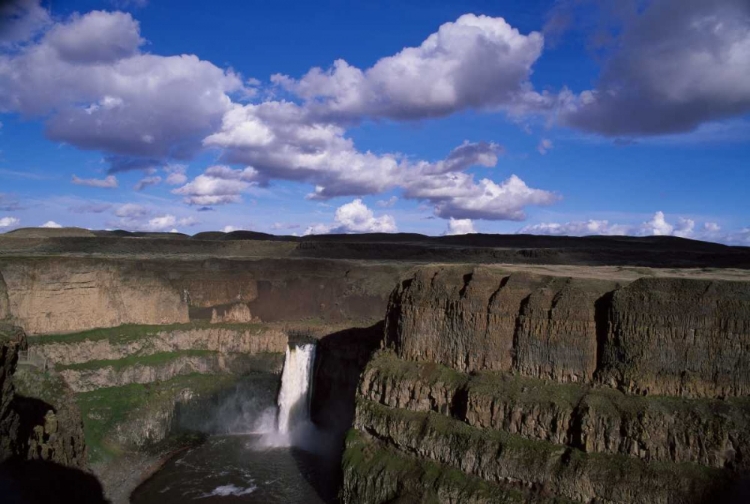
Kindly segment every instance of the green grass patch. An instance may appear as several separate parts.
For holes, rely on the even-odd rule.
[[[155,366],[162,365],[183,357],[206,357],[220,354],[216,351],[206,350],[179,350],[181,351],[164,352],[146,355],[131,355],[122,359],[112,360],[93,360],[81,363],[66,365],[57,365],[56,370],[89,370],[110,367],[115,370],[119,370],[136,365],[149,366]]]
[[[511,451],[526,459],[533,459],[542,464],[563,451],[564,447],[550,442],[530,439],[498,430],[476,428],[448,416],[432,412],[418,412],[401,409],[390,408],[368,400],[357,399],[358,418],[372,419],[370,423],[376,426],[397,422],[400,430],[408,430],[411,439],[423,439],[427,433],[435,434],[450,440],[453,450],[463,451],[490,443],[497,445],[504,451]]]
[[[623,454],[591,453],[541,440],[533,440],[507,432],[473,427],[446,416],[432,412],[426,413],[394,409],[369,401],[359,400],[357,404],[357,420],[368,432],[402,452],[420,452],[423,445],[438,441],[437,454],[441,453],[440,445],[447,445],[453,455],[470,453],[479,458],[494,456],[511,478],[522,478],[551,471],[559,481],[573,481],[579,478],[590,481],[599,486],[596,491],[604,497],[617,500],[616,496],[628,491],[632,481],[640,481],[646,494],[668,488],[680,496],[688,487],[700,492],[709,492],[729,485],[730,474],[722,469],[704,466],[696,463],[648,462]],[[437,463],[447,463],[438,458]],[[428,450],[425,456],[432,456]],[[608,482],[607,486],[598,484]]]
[[[267,325],[260,323],[234,324],[227,323],[213,324],[206,320],[202,320],[183,324],[153,325],[146,325],[128,324],[110,328],[100,328],[74,333],[45,335],[29,338],[29,345],[41,345],[53,343],[60,343],[71,344],[86,341],[94,341],[107,340],[113,344],[124,344],[141,339],[155,336],[162,332],[185,331],[200,329],[223,329],[241,331],[261,332],[267,329]]]
[[[451,495],[455,502],[490,503],[522,503],[530,501],[561,504],[573,502],[566,499],[552,497],[546,498],[513,485],[495,484],[467,474],[457,469],[432,461],[414,458],[398,451],[377,440],[369,439],[357,431],[352,429],[347,435],[343,463],[345,473],[352,473],[348,477],[352,483],[356,480],[360,482],[372,478],[390,482],[390,493],[387,497],[394,502],[441,502],[440,496]]]
[[[392,350],[382,350],[368,363],[366,371],[374,369],[385,376],[400,380],[419,381],[428,385],[434,385],[440,383],[457,388],[461,387],[468,382],[469,376],[442,365],[429,362],[413,362],[399,359]]]
[[[167,381],[148,384],[131,384],[119,387],[112,387],[76,394],[76,400],[80,409],[84,425],[84,431],[90,459],[94,463],[115,457],[128,448],[120,445],[113,437],[118,426],[145,417],[151,412],[172,405],[180,392],[185,389],[190,389],[194,395],[209,395],[233,384],[238,377],[227,375],[210,375],[192,374],[176,377]]]
[[[543,380],[525,377],[498,372],[481,372],[471,378],[469,385],[469,393],[503,398],[504,401],[522,404],[554,404],[563,409],[572,409],[589,391],[590,387],[577,384],[564,384],[547,382]]]
[[[65,400],[66,396],[71,393],[61,376],[55,373],[48,371],[44,371],[33,366],[19,366],[13,376],[13,383],[15,387],[15,392],[21,396],[37,398],[57,408],[61,400]]]
[[[158,366],[163,365],[183,357],[209,357],[223,355],[233,360],[229,361],[233,374],[254,371],[272,373],[277,373],[283,364],[284,354],[280,353],[264,352],[254,354],[238,353],[226,353],[210,350],[199,350],[183,350],[142,355],[138,354],[131,355],[121,359],[111,360],[95,360],[67,365],[56,365],[56,371],[62,371],[66,370],[81,371],[95,370],[109,367],[116,371],[137,365],[144,366]]]
[[[375,371],[383,378],[390,378],[400,381],[414,383],[415,388],[420,385],[434,386],[439,383],[449,385],[457,390],[463,386],[471,397],[485,396],[492,401],[529,407],[554,405],[563,411],[572,410],[583,403],[598,415],[607,416],[626,416],[636,418],[640,416],[656,416],[679,417],[687,415],[703,419],[705,423],[716,417],[731,418],[735,425],[746,425],[750,416],[750,397],[729,398],[725,400],[706,398],[687,398],[655,395],[641,396],[629,395],[612,388],[570,383],[560,383],[494,371],[484,371],[468,375],[439,364],[408,361],[398,358],[392,350],[385,350],[379,352],[368,364],[367,371]]]

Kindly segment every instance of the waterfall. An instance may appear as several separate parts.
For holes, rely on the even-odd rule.
[[[290,433],[294,427],[309,419],[310,398],[312,389],[312,377],[316,345],[314,343],[287,347],[280,391],[278,397],[278,422],[277,427],[279,433]]]

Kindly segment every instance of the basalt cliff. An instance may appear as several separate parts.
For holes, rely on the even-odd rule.
[[[344,460],[343,501],[353,503],[424,502],[576,502],[669,503],[745,502],[750,458],[750,282],[647,278],[629,281],[507,272],[497,267],[433,266],[420,268],[402,280],[389,299],[382,350],[367,364],[357,390],[354,428],[348,435]]]

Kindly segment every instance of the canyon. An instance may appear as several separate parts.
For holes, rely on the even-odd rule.
[[[0,235],[0,434],[0,460],[18,482],[39,463],[78,474],[90,501],[130,502],[132,492],[165,462],[218,434],[232,432],[226,412],[242,420],[282,400],[279,391],[292,366],[297,389],[305,393],[286,400],[287,410],[304,401],[304,415],[332,448],[335,496],[316,488],[323,502],[361,503],[420,502],[574,502],[663,503],[744,502],[750,475],[750,253],[748,249],[674,239],[495,237],[488,235],[434,238],[410,235],[321,237],[302,239],[218,233],[195,237],[73,232],[71,237],[49,234]]]

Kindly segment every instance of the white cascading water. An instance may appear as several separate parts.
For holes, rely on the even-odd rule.
[[[278,397],[278,419],[277,428],[279,433],[285,434],[290,432],[298,425],[309,420],[309,408],[316,344],[303,344],[303,345],[287,347],[280,391]]]

